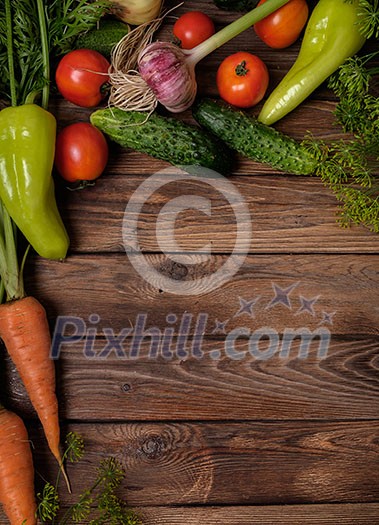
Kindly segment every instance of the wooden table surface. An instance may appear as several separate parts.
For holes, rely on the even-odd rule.
[[[280,174],[269,167],[238,157],[230,180],[246,201],[252,219],[252,238],[248,256],[239,271],[218,289],[195,295],[172,294],[153,286],[135,271],[122,245],[122,223],[126,205],[141,183],[169,164],[113,145],[107,170],[94,187],[72,193],[58,183],[60,207],[72,241],[68,259],[62,263],[30,257],[27,268],[26,289],[41,300],[48,312],[53,332],[58,315],[76,317],[85,329],[98,328],[92,351],[96,357],[85,356],[84,340],[63,346],[57,365],[62,433],[75,429],[87,443],[84,461],[67,467],[76,494],[86,488],[101,458],[112,455],[122,462],[127,474],[120,494],[140,513],[146,525],[212,524],[379,524],[379,330],[378,276],[379,264],[379,237],[360,226],[343,230],[336,222],[337,203],[331,192],[316,178]],[[201,181],[160,187],[143,206],[138,223],[138,240],[149,264],[177,282],[212,274],[232,253],[236,236],[235,220],[227,199]],[[269,50],[250,29],[205,59],[198,67],[199,94],[216,95],[215,74],[218,63],[227,55],[241,49],[254,52],[266,62],[271,74],[270,89],[279,81],[296,57],[299,43],[281,51]],[[195,251],[212,242],[212,256],[198,267],[172,262],[157,244],[156,223],[161,208],[177,197],[195,194],[212,200],[212,216],[193,209],[180,214],[175,224],[175,239],[184,251]],[[336,103],[324,85],[305,103],[276,126],[300,141],[308,131],[326,140],[342,137],[332,113]],[[265,359],[248,352],[247,338],[236,338],[237,360],[225,353],[225,338],[239,328],[250,334],[263,334],[259,350],[267,348],[264,333],[280,338],[291,329],[329,332],[331,341],[324,355],[318,355],[319,341],[314,339],[307,355],[299,356],[299,343],[293,344],[286,356],[277,352]],[[26,418],[34,448],[36,469],[44,478],[53,480],[57,472],[23,388],[9,360],[3,355],[2,394],[7,396],[8,405]],[[186,347],[201,351],[201,355],[148,356],[152,339],[144,338],[139,357],[131,359],[132,331],[143,314],[146,329],[155,327],[172,339],[170,348],[177,348],[180,321],[191,319]],[[61,125],[88,119],[90,112],[56,98],[51,106]],[[238,15],[218,10],[211,1],[192,1],[179,8],[176,14],[197,8],[211,15],[219,29]],[[114,348],[106,349],[106,332],[118,336],[124,330],[124,355],[117,356]],[[173,19],[168,17],[159,37],[169,39]],[[194,337],[198,320],[205,322],[202,337]],[[188,122],[193,120],[189,111],[178,117]],[[62,489],[63,505],[70,500]],[[7,522],[1,513],[0,525]]]

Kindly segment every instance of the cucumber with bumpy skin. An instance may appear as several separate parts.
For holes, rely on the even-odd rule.
[[[130,27],[125,23],[121,21],[112,19],[101,19],[98,26],[80,35],[76,41],[75,45],[77,49],[84,48],[94,50],[100,53],[104,56],[109,59],[113,48],[122,38],[130,32]]]
[[[298,142],[275,129],[259,122],[253,117],[222,103],[208,99],[203,99],[193,109],[193,116],[205,128],[227,144],[230,148],[251,159],[259,162],[268,164],[272,167],[290,174],[307,175],[314,173],[318,162],[310,152]]]
[[[124,111],[116,108],[98,109],[92,113],[90,119],[92,124],[104,133],[112,140],[120,145],[148,154],[154,157],[168,162],[176,166],[202,166],[223,174],[228,174],[232,165],[232,153],[213,136],[199,127],[187,124],[174,118],[162,116],[154,112],[148,119],[146,113],[134,111]]]

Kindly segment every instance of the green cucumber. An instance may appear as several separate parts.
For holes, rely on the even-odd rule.
[[[258,3],[258,0],[213,0],[215,5],[219,8],[230,11],[249,11],[254,8],[255,8]]]
[[[75,47],[79,49],[84,48],[94,50],[100,53],[107,58],[110,58],[111,52],[114,47],[123,37],[129,33],[130,27],[122,21],[106,18],[100,20],[98,28],[94,28],[79,36],[75,43]]]
[[[301,175],[308,175],[315,172],[318,162],[314,156],[302,145],[290,137],[269,126],[259,122],[253,117],[220,102],[208,99],[203,99],[193,109],[193,117],[205,128],[227,144],[230,148],[235,150],[242,155],[259,162],[268,164],[273,168],[292,174]]]
[[[124,111],[116,108],[98,109],[92,113],[90,119],[92,124],[100,130],[112,140],[120,145],[148,154],[154,157],[168,162],[176,166],[202,166],[223,174],[228,174],[232,166],[232,153],[213,136],[199,127],[187,124],[175,118],[165,117],[153,112],[148,119],[146,113],[134,111]]]

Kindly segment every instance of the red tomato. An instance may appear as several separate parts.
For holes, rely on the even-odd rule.
[[[269,80],[269,74],[266,66],[260,58],[247,52],[238,52],[225,58],[218,68],[216,80],[219,93],[222,98],[229,103],[238,107],[245,108],[252,107],[261,101],[264,96],[268,86]]]
[[[62,177],[69,182],[86,181],[90,181],[99,177],[104,170],[108,160],[108,153],[109,153],[107,141],[101,131],[91,124],[86,122],[79,122],[67,126],[58,134],[56,143],[55,164],[57,170]]]
[[[79,49],[70,52],[61,59],[56,70],[56,82],[58,89],[62,96],[71,102],[79,106],[86,107],[94,107],[98,105],[106,94],[102,91],[102,86],[109,81],[108,70],[110,66],[108,60],[96,51],[87,49]]]
[[[173,32],[176,38],[180,40],[182,49],[191,49],[207,39],[215,33],[215,27],[213,22],[209,16],[199,11],[190,11],[181,16],[174,25]]]
[[[288,47],[297,40],[307,21],[309,12],[308,6],[306,0],[290,0],[289,2],[259,22],[254,25],[254,29],[259,38],[271,48],[280,49]],[[260,0],[259,5],[267,0]]]

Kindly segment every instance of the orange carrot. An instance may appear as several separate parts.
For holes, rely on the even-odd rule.
[[[32,403],[41,421],[50,450],[57,460],[70,491],[69,483],[63,467],[59,446],[60,440],[60,434],[58,410],[58,403],[55,391],[55,367],[53,361],[50,357],[51,339],[45,308],[35,298],[29,296],[14,300],[0,305],[0,335],[6,347],[8,352],[18,371]]]
[[[0,501],[9,520],[11,525],[20,525],[24,523],[27,525],[36,525],[36,504],[34,490],[34,472],[32,456],[26,428],[21,418],[12,412],[0,407]]]

